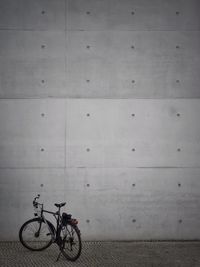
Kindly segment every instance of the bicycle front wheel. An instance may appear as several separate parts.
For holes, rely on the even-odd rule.
[[[45,223],[41,218],[34,218],[24,223],[20,229],[19,234],[19,239],[23,246],[30,250],[35,251],[40,251],[45,249],[51,245],[53,241],[52,239],[52,233],[55,233],[54,232],[53,225],[49,222]],[[50,228],[52,230],[51,234]]]
[[[66,226],[62,226],[59,230],[58,235],[61,239],[61,251],[65,258],[71,261],[73,261],[77,260],[81,253],[82,246],[80,234],[80,231],[76,225],[70,224],[68,223]]]

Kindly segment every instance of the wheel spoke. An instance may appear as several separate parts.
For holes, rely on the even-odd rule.
[[[47,224],[43,222],[42,223],[40,219],[34,219],[29,221],[23,225],[20,231],[20,240],[25,247],[32,250],[41,250],[49,246],[52,242],[52,236],[49,230],[49,228]]]
[[[64,256],[68,259],[72,261],[76,260],[80,255],[81,249],[81,241],[79,233],[77,229],[72,225],[68,225],[64,227],[61,232],[61,237],[63,241],[62,250],[61,250]]]

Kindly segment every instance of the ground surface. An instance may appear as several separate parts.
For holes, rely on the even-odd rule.
[[[43,266],[65,266],[82,267],[86,266],[90,267],[95,266],[107,267],[118,266],[123,267],[127,266],[140,267],[159,267],[163,266],[168,267],[200,267],[200,242],[84,242],[81,257],[74,263],[65,260],[62,255],[57,263],[55,262],[58,255],[58,248],[54,245],[42,252],[32,252],[27,250],[19,242],[0,242],[0,266],[17,266],[21,267],[26,266]]]

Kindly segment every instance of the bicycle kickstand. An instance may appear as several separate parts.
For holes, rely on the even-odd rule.
[[[61,253],[61,249],[59,253],[59,254],[56,260],[57,263],[59,259],[62,252]]]

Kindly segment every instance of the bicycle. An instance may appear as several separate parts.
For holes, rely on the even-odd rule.
[[[53,243],[57,244],[60,250],[60,252],[56,261],[58,261],[61,254],[68,260],[73,261],[77,260],[81,253],[82,248],[81,235],[80,231],[78,227],[78,221],[73,218],[71,214],[64,213],[60,214],[60,209],[66,205],[66,202],[53,204],[59,209],[55,212],[49,211],[44,209],[42,204],[37,201],[41,195],[37,195],[33,201],[33,206],[35,211],[34,215],[38,218],[34,218],[27,221],[21,226],[19,233],[19,239],[23,246],[28,249],[32,251],[41,251],[49,247]],[[56,220],[56,229],[53,224],[45,218],[44,213],[48,213],[53,215]]]

